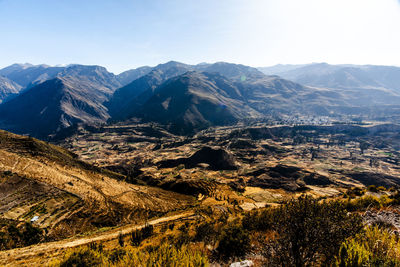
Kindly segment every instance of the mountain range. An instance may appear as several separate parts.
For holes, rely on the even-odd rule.
[[[312,63],[314,64],[300,65],[278,65],[271,67],[259,68],[259,70],[268,75],[278,75],[285,79],[288,79],[305,85],[318,87],[333,88],[341,88],[345,89],[352,88],[385,88],[393,91],[400,92],[400,68],[391,66],[359,65],[332,65],[325,63]]]
[[[0,101],[0,125],[4,129],[19,133],[45,138],[79,123],[91,124],[122,121],[133,119],[155,122],[168,126],[171,131],[179,133],[192,133],[210,126],[229,124],[248,119],[260,119],[266,116],[333,116],[350,115],[376,117],[384,115],[397,116],[400,106],[400,68],[383,66],[329,65],[324,63],[301,65],[280,65],[258,69],[243,65],[220,62],[212,64],[205,63],[193,65],[172,61],[152,67],[145,66],[116,75],[99,66],[70,65],[63,67],[53,67],[45,65],[15,64],[0,70]]]

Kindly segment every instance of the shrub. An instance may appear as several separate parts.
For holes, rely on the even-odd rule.
[[[249,251],[250,247],[250,237],[248,232],[240,225],[228,225],[223,231],[220,237],[219,242],[217,249],[218,257],[222,259],[228,259],[236,257],[241,257],[245,255]]]
[[[253,211],[246,213],[242,220],[242,224],[244,229],[259,231],[265,231],[273,229],[277,222],[277,218],[281,215],[279,215],[280,210],[276,208],[269,208],[259,211]]]
[[[377,189],[379,191],[386,191],[386,188],[383,186],[378,186]]]
[[[368,191],[373,192],[378,192],[379,191],[375,185],[369,185],[368,187]]]
[[[346,209],[349,211],[359,211],[364,210],[370,208],[379,208],[382,206],[379,198],[372,196],[366,196],[355,199],[347,201],[346,205]]]
[[[365,232],[359,234],[343,243],[336,258],[336,265],[339,266],[400,266],[400,241],[390,232],[388,230],[376,227],[368,227]]]
[[[199,224],[196,228],[196,233],[194,237],[194,241],[200,242],[198,241],[203,241],[206,243],[210,243],[214,242],[217,238],[218,233],[214,228],[214,226],[212,222],[206,222]]]
[[[14,223],[10,223],[6,222],[0,230],[1,235],[0,242],[0,250],[12,249],[13,248],[27,246],[35,244],[40,242],[45,239],[44,233],[42,229],[34,226],[30,222],[25,223],[21,226],[17,227]]]
[[[117,249],[112,250],[109,255],[109,260],[114,264],[121,260],[126,255],[126,251],[125,250],[121,248],[117,248]]]
[[[68,252],[67,253],[62,261],[57,264],[57,266],[64,267],[68,267],[73,266],[78,267],[95,266],[99,266],[104,264],[106,260],[102,253],[98,251],[90,249],[89,247],[85,247],[83,248],[79,248],[75,250]]]
[[[360,215],[349,215],[344,204],[339,201],[324,202],[320,203],[311,197],[303,196],[284,205],[277,210],[275,214],[280,215],[274,218],[275,223],[273,227],[278,234],[278,238],[272,244],[268,244],[265,251],[267,256],[271,257],[280,264],[287,265],[299,266],[320,264],[328,266],[337,254],[342,243],[348,238],[361,231],[363,226]]]
[[[348,198],[353,198],[363,196],[365,194],[365,190],[362,188],[358,187],[354,187],[354,188],[349,189],[346,194],[348,194],[346,195],[350,197]]]
[[[42,229],[35,227],[30,223],[25,223],[24,228],[24,230],[21,235],[25,246],[27,246],[38,243],[41,241],[43,234],[43,233]]]
[[[132,232],[131,233],[130,241],[131,241],[132,246],[139,246],[143,240],[152,236],[154,230],[152,225],[146,224],[146,226],[140,229],[135,230]]]

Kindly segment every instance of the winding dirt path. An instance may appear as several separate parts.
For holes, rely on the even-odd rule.
[[[29,259],[44,257],[49,258],[53,255],[60,253],[66,249],[80,246],[88,244],[92,242],[107,241],[117,239],[120,233],[127,234],[137,229],[143,228],[145,225],[127,225],[113,229],[109,231],[79,238],[75,238],[52,242],[43,243],[26,247],[3,251],[0,252],[0,266],[25,266],[29,265]],[[191,212],[187,212],[181,214],[163,217],[149,221],[148,224],[152,225],[156,225],[168,222],[189,218],[195,215]]]

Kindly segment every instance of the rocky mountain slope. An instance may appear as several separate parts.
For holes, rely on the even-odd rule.
[[[17,95],[21,89],[21,86],[12,81],[5,77],[1,76],[0,77],[0,103],[9,98]]]
[[[188,72],[175,78],[171,79],[155,90],[153,94],[134,115],[148,121],[156,121],[163,124],[170,124],[174,132],[178,131],[186,132],[205,128],[212,125],[221,125],[235,122],[240,119],[260,117],[261,116],[258,112],[246,105],[245,100],[236,86],[222,75],[205,73],[192,72]]]
[[[65,69],[60,73],[54,79],[48,80],[23,92],[12,100],[0,106],[0,119],[3,129],[7,129],[19,133],[28,133],[34,136],[45,138],[47,136],[77,123],[98,123],[105,122],[109,117],[107,110],[102,104],[107,100],[119,84],[115,77],[104,68],[95,66],[80,66],[76,65]]]

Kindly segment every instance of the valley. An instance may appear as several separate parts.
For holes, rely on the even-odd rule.
[[[257,267],[271,264],[282,257],[292,257],[282,252],[287,232],[295,225],[305,227],[296,232],[308,233],[308,222],[321,226],[331,220],[330,224],[317,229],[322,233],[311,238],[337,238],[333,253],[325,246],[311,262],[321,266],[338,256],[347,239],[356,237],[354,231],[382,224],[394,231],[399,231],[398,218],[400,198],[400,129],[398,117],[398,90],[394,83],[359,79],[357,86],[331,72],[327,82],[324,77],[325,69],[313,66],[323,74],[306,69],[311,66],[291,66],[288,74],[280,69],[282,75],[295,81],[261,73],[273,70],[222,62],[193,65],[172,61],[152,67],[142,67],[114,75],[101,66],[72,65],[64,67],[52,67],[45,65],[13,65],[0,71],[4,78],[4,100],[0,107],[0,175],[0,264],[26,266],[33,264],[57,266],[69,266],[86,259],[86,266],[134,266],[141,262],[165,261],[164,256],[173,254],[204,267],[208,263],[225,266],[239,259],[250,259]],[[303,71],[315,75],[319,83],[301,77]],[[309,206],[327,214],[325,219],[305,208]],[[300,223],[284,224],[301,216],[308,218]],[[334,71],[354,73],[338,66]],[[328,231],[341,231],[346,231],[332,237]]]
[[[176,190],[196,190],[192,187],[197,182],[224,184],[232,190],[247,196],[256,190],[258,198],[265,199],[256,205],[270,205],[268,196],[274,195],[282,198],[272,198],[272,203],[284,200],[288,193],[279,193],[284,189],[292,193],[308,191],[317,196],[341,194],[346,188],[357,186],[381,185],[387,187],[397,187],[400,173],[398,140],[398,125],[337,125],[315,126],[308,125],[290,126],[268,126],[264,125],[248,126],[216,127],[198,133],[192,137],[172,135],[153,123],[141,125],[108,126],[92,129],[82,128],[77,134],[67,140],[64,146],[78,154],[80,158],[97,166],[121,172],[131,178],[131,182],[153,184],[166,188],[176,186]],[[181,189],[173,183],[186,184],[188,188]],[[196,157],[192,155],[200,152],[204,154]],[[208,189],[198,190],[204,194]]]

